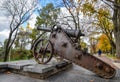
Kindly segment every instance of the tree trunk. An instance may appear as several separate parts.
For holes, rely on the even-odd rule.
[[[9,45],[11,41],[12,33],[10,32],[9,36],[9,40],[8,38],[6,45],[5,43],[5,50],[4,54],[5,58],[4,56],[4,61],[5,63],[8,59],[9,53],[9,48],[8,50],[9,46]]]
[[[5,63],[8,59],[10,50],[15,40],[17,35],[18,29],[19,26],[15,28],[17,28],[17,29],[14,37],[12,41],[12,36],[14,32],[15,31],[10,31],[9,35],[9,39],[7,41],[5,49],[5,52],[4,56],[5,54],[4,61]]]
[[[120,60],[120,9],[119,8],[115,6],[114,9],[113,17],[114,29],[114,34],[116,42],[116,54],[117,58],[119,58]],[[115,2],[118,4],[120,4],[120,3]]]
[[[6,62],[8,58],[8,52],[6,48],[5,50],[5,54],[4,52],[5,57],[4,58],[4,62]]]
[[[116,35],[116,52],[117,58],[119,58],[120,60],[120,29],[119,31]]]

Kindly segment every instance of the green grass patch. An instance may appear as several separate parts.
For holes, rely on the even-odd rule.
[[[113,59],[117,59],[117,57],[115,55],[109,54],[105,56],[109,57],[107,58]]]

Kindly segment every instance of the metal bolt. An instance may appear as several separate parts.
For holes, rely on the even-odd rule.
[[[82,55],[75,55],[75,59],[76,58],[80,60]]]
[[[103,69],[103,67],[101,63],[97,63],[96,67],[101,70]]]
[[[66,48],[67,46],[67,42],[63,42],[62,44],[63,45],[61,46]]]
[[[105,70],[108,74],[110,71],[111,70],[107,67],[106,66]]]
[[[53,35],[52,33],[52,38],[56,38],[56,33],[54,33]]]

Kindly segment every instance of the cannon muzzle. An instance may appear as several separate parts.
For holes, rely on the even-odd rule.
[[[85,36],[83,35],[85,34],[81,33],[81,30],[77,30],[67,29],[62,29],[63,30],[64,30],[67,35],[71,37],[76,37],[77,38],[81,36]],[[59,25],[59,27],[51,29],[52,28],[45,28],[37,27],[37,29],[42,31],[51,32],[52,30],[55,31],[58,29],[61,29],[61,27]]]

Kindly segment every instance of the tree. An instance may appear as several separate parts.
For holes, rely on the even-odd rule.
[[[82,49],[83,49],[87,48],[87,44],[83,41],[82,40],[80,44]]]
[[[111,3],[112,5],[113,3],[112,7],[113,5],[113,15],[112,19],[114,27],[114,29],[113,29],[116,42],[116,54],[119,59],[120,57],[120,0],[113,0],[115,1],[109,0],[111,1],[107,0],[105,0]],[[111,6],[110,5],[110,7],[111,7]]]
[[[17,40],[17,37],[19,39],[18,43],[19,41],[19,49],[21,50],[25,49],[26,44],[27,40],[27,37],[29,33],[27,32],[25,31],[27,30],[20,30],[18,33],[16,40]],[[22,28],[22,27],[21,26],[21,28]]]
[[[37,40],[38,42],[39,38],[45,33],[43,33],[40,35],[39,29],[38,31],[35,27],[33,30],[32,28],[32,32],[29,36],[29,37],[31,40],[30,44],[31,42],[31,46],[30,50],[32,50],[34,46],[34,45],[36,42]]]
[[[95,34],[99,33],[99,32],[98,28],[96,28],[92,27],[92,23],[94,20],[92,15],[86,16],[84,15],[83,17],[84,12],[83,14],[83,10],[84,10],[82,5],[86,2],[83,0],[62,0],[63,2],[64,7],[66,8],[66,13],[68,10],[68,13],[67,13],[65,17],[65,13],[64,15],[63,13],[63,18],[61,15],[62,18],[64,23],[62,23],[68,26],[68,28],[79,30],[80,30],[84,33],[86,38],[88,38]],[[80,38],[81,39],[80,37],[78,41],[80,42]],[[64,10],[63,12],[64,13]]]
[[[101,30],[102,28],[102,33],[104,33],[107,37],[112,48],[112,49],[116,49],[115,41],[113,35],[113,25],[112,21],[105,17],[105,16],[101,16],[101,14],[97,14],[97,18],[98,20],[97,25],[100,26]],[[106,15],[107,16],[111,15],[109,14],[110,12],[110,11],[106,9],[106,10],[101,9],[100,8],[98,12],[102,12],[103,14],[106,13],[109,15]]]
[[[95,54],[97,50],[96,48],[97,38],[95,37],[89,37],[90,46],[90,50],[91,54]]]
[[[80,5],[77,5],[80,3],[77,3],[73,0],[62,0],[65,7],[68,11],[70,15],[68,17],[64,17],[69,20],[66,21],[71,20],[69,19],[72,18],[72,21],[73,22],[74,26],[71,28],[80,29],[80,17],[79,19],[80,12],[76,11],[80,8]],[[71,22],[71,21],[68,21],[70,22]],[[68,22],[67,24],[69,24]],[[69,26],[71,26],[70,24]]]
[[[4,45],[1,41],[0,43],[0,61],[2,61],[4,56]]]
[[[18,34],[14,43],[16,48],[20,49],[21,50],[25,49],[27,45],[29,45],[31,42],[31,38],[33,40],[35,38],[35,34],[39,34],[38,33],[37,29],[34,30],[30,25],[29,22],[26,27],[26,29],[23,28],[25,27],[20,27],[19,30]]]
[[[56,25],[58,15],[60,11],[60,9],[59,8],[55,8],[53,4],[51,3],[48,4],[40,10],[39,11],[39,16],[37,17],[36,26],[44,26],[46,29],[46,27],[50,27],[54,25],[55,23]]]
[[[37,26],[46,28],[51,27],[56,24],[57,24],[57,20],[59,12],[60,12],[60,8],[55,7],[52,3],[49,3],[41,9],[39,11],[39,17],[38,15],[36,19],[37,19],[35,26],[36,25]],[[47,34],[45,35],[46,32],[37,31],[36,27],[35,29],[32,30],[32,34],[30,36],[32,40],[31,51],[32,49],[34,46],[34,45],[36,42],[37,41],[42,37],[44,37],[45,38]]]
[[[99,38],[97,45],[96,44],[97,49],[100,49],[104,52],[110,52],[111,48],[111,45],[110,45],[108,37],[104,34],[102,34]]]
[[[120,58],[120,27],[119,29],[120,25],[120,1],[118,0],[85,0],[85,4],[83,4],[84,8],[83,9],[84,13],[91,14],[89,15],[97,14],[101,14],[101,16],[103,16],[107,18],[111,21],[112,21],[113,25],[113,30],[115,39],[116,53],[117,57]],[[106,13],[100,12],[97,10],[101,9],[105,10],[107,9],[111,12],[108,12],[111,13],[109,17],[108,14],[108,13]],[[97,3],[102,3],[100,5]],[[99,6],[97,9],[96,7],[99,5]]]
[[[6,44],[5,51],[5,56],[4,61],[7,61],[8,60],[8,56],[10,51],[10,49],[12,46],[16,38],[18,31],[18,30],[20,26],[21,25],[28,20],[34,11],[37,6],[37,0],[30,0],[32,1],[24,0],[4,0],[2,5],[3,11],[4,9],[7,13],[7,16],[10,16],[10,23],[9,28],[10,30],[8,40]]]

